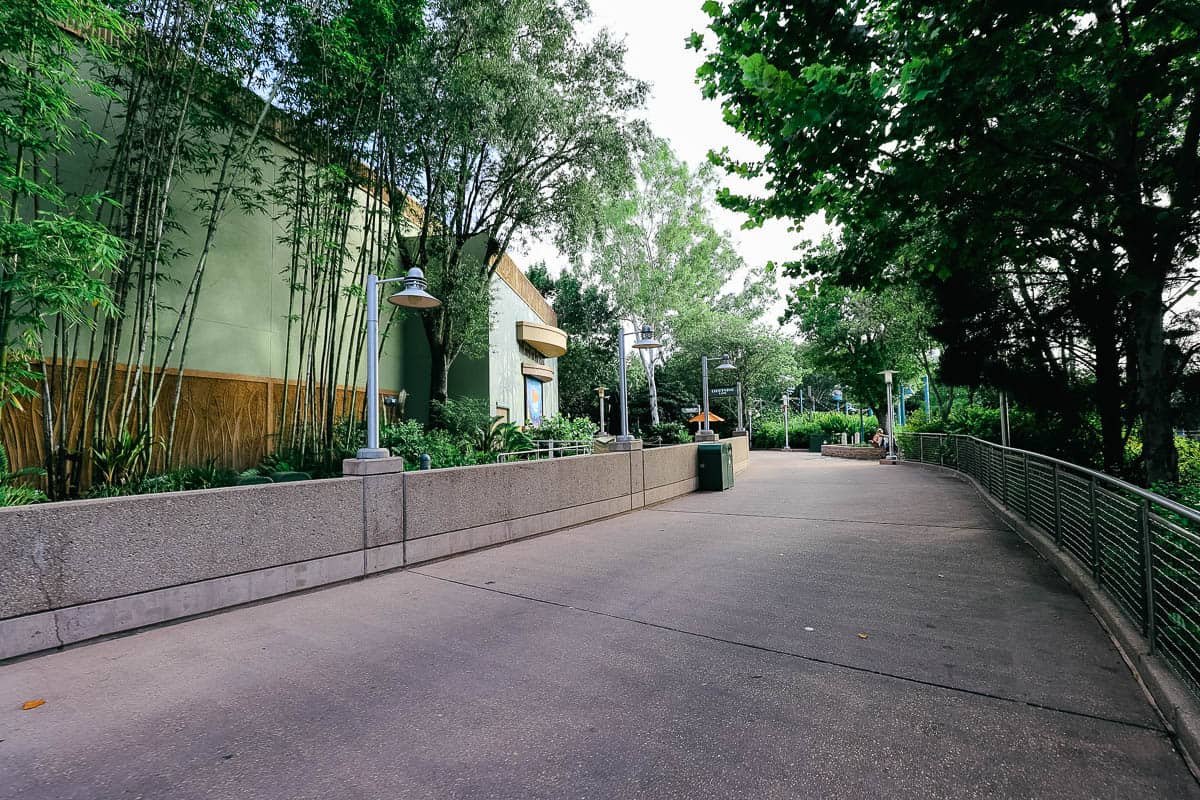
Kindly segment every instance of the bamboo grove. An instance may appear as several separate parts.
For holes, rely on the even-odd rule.
[[[205,303],[206,272],[223,229],[239,216],[260,215],[273,221],[287,265],[277,277],[287,289],[286,375],[275,411],[276,446],[322,454],[361,417],[360,368],[364,353],[364,277],[420,265],[445,305],[422,320],[432,357],[432,396],[445,400],[447,373],[455,358],[486,346],[489,281],[508,245],[523,234],[585,225],[599,186],[625,180],[639,130],[624,113],[641,102],[645,87],[624,75],[621,48],[602,36],[584,43],[575,36],[586,7],[552,0],[524,0],[498,7],[474,0],[261,0],[255,3],[208,0],[19,0],[0,11],[0,108],[13,111],[0,121],[3,184],[0,291],[0,415],[38,402],[48,494],[55,498],[74,496],[93,474],[111,482],[177,464],[180,403],[198,309]],[[382,340],[394,335],[401,318],[385,309]],[[83,173],[62,168],[83,161]]]

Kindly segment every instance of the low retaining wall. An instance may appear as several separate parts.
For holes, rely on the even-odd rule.
[[[868,447],[858,447],[846,445],[821,445],[821,455],[833,457],[860,460],[878,461],[884,457],[884,452],[882,448]]]
[[[538,461],[4,508],[0,508],[0,660],[422,562],[623,513],[696,490],[697,460],[694,444],[651,449]],[[734,440],[735,467],[740,445]]]

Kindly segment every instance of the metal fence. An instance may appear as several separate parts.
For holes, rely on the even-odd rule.
[[[593,440],[533,440],[534,448],[525,450],[512,451],[499,454],[498,462],[502,463],[514,461],[550,459],[578,455],[587,455],[593,452]]]
[[[1161,656],[1196,695],[1200,697],[1200,512],[1106,474],[1040,454],[995,444],[975,437],[924,433],[899,433],[896,440],[904,460],[938,464],[968,474],[1007,509],[1047,534],[1061,550],[1089,570],[1097,583],[1143,633],[1152,652]]]

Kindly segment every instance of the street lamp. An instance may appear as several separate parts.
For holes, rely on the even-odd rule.
[[[789,418],[790,394],[786,392],[782,395],[784,422],[784,431],[785,441],[783,450],[790,451],[789,432]]]
[[[605,417],[605,403],[607,386],[600,386],[595,389],[598,395],[599,401],[599,409],[600,429],[598,435],[607,435]]]
[[[710,356],[702,356],[702,383],[703,405],[703,416],[700,428],[697,433],[696,441],[712,440],[716,438],[711,429],[709,405],[708,364]],[[737,369],[729,354],[718,356],[713,356],[712,359],[721,358],[717,369],[728,371]]]
[[[660,347],[660,343],[654,339],[654,329],[648,324],[644,324],[639,331],[626,332],[618,330],[618,353],[620,405],[621,419],[621,432],[616,438],[617,443],[627,443],[633,441],[633,437],[629,435],[628,416],[626,364],[624,344],[625,338],[631,336],[637,337],[631,346],[635,349],[654,349]]]
[[[886,394],[888,413],[888,433],[887,437],[888,445],[888,454],[885,456],[884,463],[897,463],[894,424],[894,410],[892,402],[892,390],[894,370],[884,370],[878,374],[884,375],[886,387]]]
[[[427,284],[423,271],[418,267],[413,267],[402,277],[382,279],[373,274],[368,275],[366,286],[367,324],[367,446],[357,451],[357,459],[388,458],[391,452],[379,447],[378,346],[378,285],[403,281],[403,289],[388,297],[388,302],[400,307],[422,309],[434,308],[441,305],[441,301],[426,292]]]

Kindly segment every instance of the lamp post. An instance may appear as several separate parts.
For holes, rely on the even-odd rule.
[[[783,451],[790,451],[789,432],[789,417],[790,395],[786,392],[782,395],[784,424],[784,433],[785,441]]]
[[[717,438],[711,429],[709,406],[708,366],[709,356],[702,356],[702,379],[703,413],[701,424],[696,436],[696,441],[711,441]],[[720,358],[720,363],[716,368],[723,370],[732,370],[736,369],[729,355],[725,354],[719,357],[715,356],[710,358]]]
[[[403,281],[403,289],[388,297],[388,302],[400,307],[423,309],[433,308],[441,305],[441,301],[426,292],[427,283],[423,271],[417,267],[413,267],[402,277],[382,279],[373,274],[368,275],[366,286],[367,324],[367,446],[357,451],[357,459],[374,459],[390,457],[390,451],[379,447],[378,346],[378,285]]]
[[[893,464],[897,462],[895,447],[894,416],[894,409],[892,401],[892,390],[894,370],[885,370],[880,373],[885,376],[887,406],[888,410],[888,452],[881,463]]]
[[[599,400],[599,416],[600,424],[599,435],[607,435],[605,417],[605,403],[607,387],[601,386],[596,388]]]
[[[654,338],[654,332],[652,327],[646,323],[639,331],[626,332],[618,330],[618,354],[621,432],[616,438],[616,443],[625,444],[631,443],[635,440],[629,435],[628,420],[627,384],[625,350],[624,346],[625,338],[631,336],[637,336],[632,346],[635,349],[653,349],[661,346]]]

